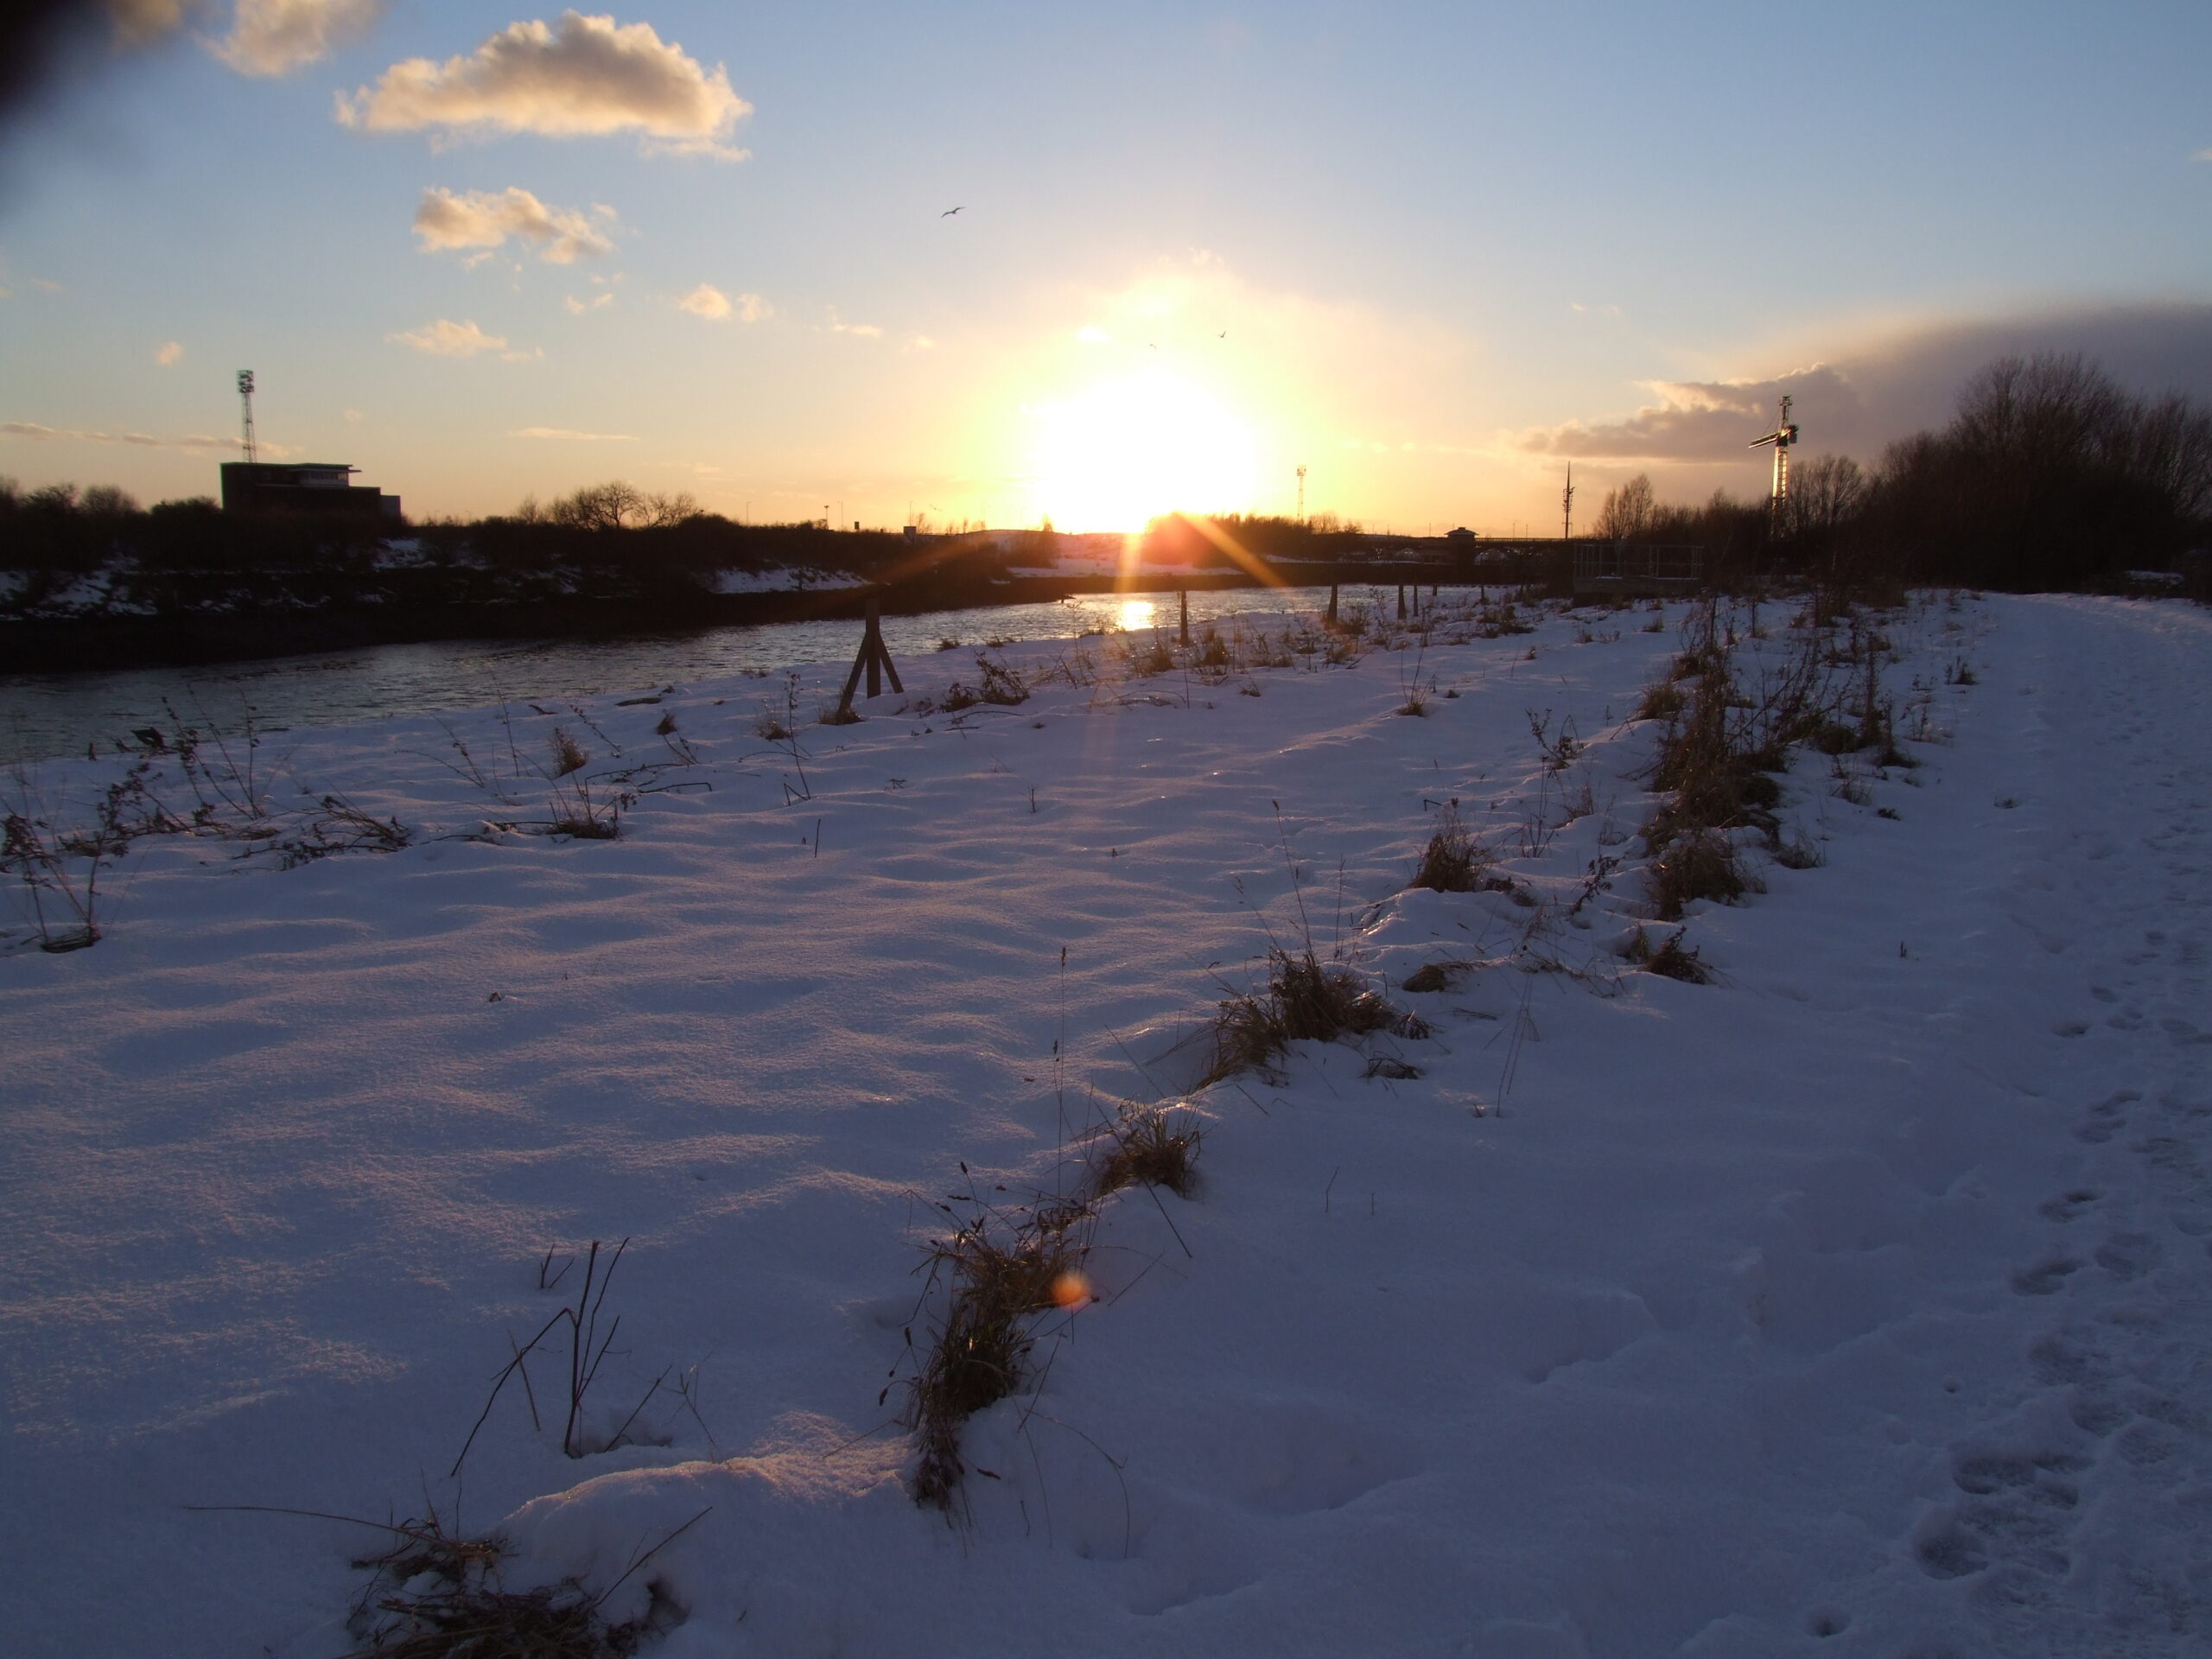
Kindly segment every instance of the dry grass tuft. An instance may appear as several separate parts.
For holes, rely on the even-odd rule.
[[[1703,985],[1712,982],[1712,970],[1705,965],[1697,949],[1683,945],[1686,930],[1677,930],[1654,950],[1646,935],[1638,931],[1629,958],[1645,971],[1687,983]]]
[[[1271,950],[1265,990],[1244,993],[1223,1001],[1214,1024],[1214,1061],[1204,1081],[1208,1084],[1244,1071],[1267,1071],[1291,1042],[1300,1040],[1335,1041],[1344,1036],[1365,1034],[1397,1024],[1402,1016],[1346,967],[1320,963],[1310,947],[1294,955],[1278,947]]]
[[[1753,887],[1753,877],[1744,868],[1733,843],[1722,833],[1698,829],[1669,839],[1647,867],[1646,880],[1659,920],[1678,920],[1688,903],[1702,899],[1732,904]]]
[[[930,1279],[949,1281],[949,1300],[944,1319],[911,1382],[905,1422],[914,1433],[919,1451],[912,1488],[916,1502],[950,1511],[966,1466],[960,1454],[959,1433],[965,1420],[1016,1391],[1034,1340],[1028,1316],[1057,1306],[1078,1305],[1087,1298],[1079,1268],[1084,1252],[1071,1231],[1093,1214],[1088,1203],[1057,1204],[1008,1221],[985,1213],[931,1245],[927,1263]]]
[[[1402,988],[1412,994],[1435,994],[1450,990],[1457,982],[1459,978],[1471,970],[1470,964],[1453,962],[1437,962],[1425,964],[1415,970],[1402,982]]]
[[[1204,1133],[1193,1121],[1156,1106],[1128,1108],[1103,1136],[1103,1151],[1092,1165],[1090,1190],[1100,1197],[1136,1185],[1160,1186],[1187,1199],[1194,1194],[1197,1180],[1195,1161]]]
[[[550,733],[549,741],[553,760],[553,776],[564,777],[582,770],[590,761],[590,754],[575,737],[564,728],[556,725]]]
[[[387,1553],[353,1563],[375,1573],[349,1622],[352,1632],[369,1643],[353,1659],[622,1659],[637,1652],[649,1621],[611,1624],[600,1611],[603,1597],[593,1598],[573,1580],[551,1587],[509,1592],[499,1586],[497,1569],[508,1551],[500,1541],[451,1538],[434,1519],[396,1528],[401,1541]]]
[[[1492,853],[1463,824],[1455,810],[1447,808],[1421,854],[1407,887],[1442,892],[1510,891],[1511,880],[1492,872]]]

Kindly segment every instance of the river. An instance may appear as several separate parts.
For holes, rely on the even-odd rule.
[[[83,752],[89,742],[105,746],[140,727],[172,725],[166,702],[189,724],[233,729],[249,711],[261,730],[283,730],[487,705],[505,700],[573,698],[850,659],[857,648],[860,624],[848,620],[722,627],[683,636],[440,641],[184,668],[0,676],[0,758],[33,760]],[[1073,596],[1064,601],[884,617],[883,635],[895,660],[921,659],[950,638],[971,647],[992,640],[1065,639],[1102,631],[1137,631],[1176,624],[1176,594],[1160,592]],[[1249,588],[1190,593],[1192,625],[1226,615],[1315,611],[1326,602],[1326,588]],[[1363,588],[1345,592],[1344,600],[1371,596]]]

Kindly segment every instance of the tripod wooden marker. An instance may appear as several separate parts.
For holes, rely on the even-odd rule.
[[[893,691],[903,695],[905,690],[881,635],[879,597],[871,594],[865,601],[865,624],[863,639],[836,708],[841,721],[852,717],[851,703],[857,687],[865,671],[868,697],[874,698],[880,694],[882,678],[887,675]]]

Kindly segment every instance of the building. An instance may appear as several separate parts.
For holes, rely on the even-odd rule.
[[[222,504],[225,512],[245,513],[289,512],[378,518],[397,524],[401,520],[401,499],[370,486],[353,486],[348,479],[359,469],[343,463],[291,463],[228,462],[221,464]]]

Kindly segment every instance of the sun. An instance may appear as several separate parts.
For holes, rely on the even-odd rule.
[[[1154,518],[1169,512],[1217,512],[1245,511],[1251,499],[1256,477],[1255,439],[1250,429],[1205,391],[1164,370],[1096,384],[1068,400],[1033,410],[1038,426],[1034,451],[1035,510],[1065,531],[1136,531]]]

